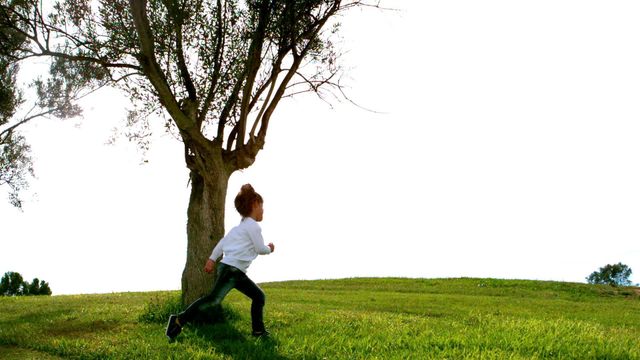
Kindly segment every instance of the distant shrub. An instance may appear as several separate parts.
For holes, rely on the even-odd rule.
[[[42,295],[51,295],[52,293],[48,283],[43,280],[36,279],[35,277],[31,283],[24,281],[22,275],[16,272],[6,272],[0,281],[0,296],[19,296]]]
[[[27,295],[51,295],[52,293],[48,283],[43,280],[39,280],[38,278],[34,278],[31,284],[29,284],[27,288],[29,290],[24,294]],[[24,283],[27,284],[29,283]]]
[[[591,284],[604,284],[614,286],[628,286],[632,285],[630,278],[632,271],[628,266],[621,263],[613,265],[609,264],[590,274],[586,279]]]

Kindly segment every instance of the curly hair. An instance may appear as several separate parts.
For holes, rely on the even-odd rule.
[[[246,184],[241,187],[240,192],[236,196],[234,202],[236,210],[244,217],[248,217],[251,213],[253,208],[254,202],[263,203],[263,199],[261,195],[256,192],[250,184]]]

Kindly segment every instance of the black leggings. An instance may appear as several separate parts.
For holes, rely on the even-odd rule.
[[[196,319],[200,316],[204,316],[215,308],[219,308],[222,301],[231,289],[235,288],[247,296],[252,299],[251,311],[252,327],[254,332],[263,332],[265,328],[263,320],[263,309],[266,297],[263,291],[242,271],[235,267],[223,263],[219,263],[217,269],[217,275],[213,289],[210,294],[200,298],[188,306],[183,312],[178,315],[179,321],[183,325]]]

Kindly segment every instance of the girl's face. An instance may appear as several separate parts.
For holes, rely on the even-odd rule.
[[[263,214],[264,212],[263,207],[263,203],[258,201],[256,201],[253,205],[252,211],[250,215],[250,217],[254,219],[255,221],[259,222],[263,220]]]

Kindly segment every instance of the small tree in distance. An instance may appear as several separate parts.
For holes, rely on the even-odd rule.
[[[630,278],[632,271],[628,266],[621,263],[613,265],[609,264],[590,274],[586,279],[591,284],[604,284],[614,286],[628,286],[632,285]]]
[[[29,284],[26,288],[26,291],[24,295],[51,295],[51,291],[49,287],[48,283],[43,280],[39,280],[38,278],[34,278],[31,284],[25,283],[25,285]]]
[[[0,282],[0,296],[7,296],[22,295],[22,286],[24,282],[22,277],[19,273],[15,272],[6,272],[2,278]]]
[[[0,296],[18,296],[41,295],[51,295],[52,293],[48,283],[43,280],[36,279],[35,277],[31,283],[24,281],[22,275],[16,272],[6,272],[0,281]]]

